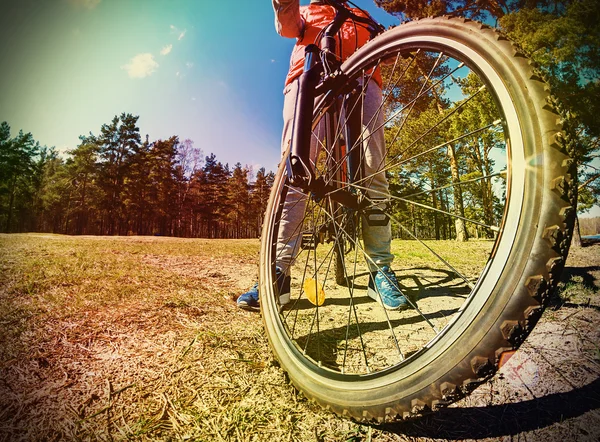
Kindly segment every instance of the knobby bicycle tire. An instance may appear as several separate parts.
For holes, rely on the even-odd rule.
[[[494,374],[503,359],[517,349],[536,323],[557,284],[568,252],[575,212],[576,172],[572,159],[574,140],[568,133],[568,120],[560,116],[560,107],[551,96],[544,81],[525,56],[498,32],[480,23],[458,18],[439,17],[410,22],[385,32],[360,49],[341,66],[350,80],[362,76],[383,59],[411,60],[412,54],[434,51],[464,63],[483,80],[502,113],[502,126],[507,134],[507,177],[504,189],[506,197],[497,234],[491,242],[490,258],[472,284],[463,304],[433,337],[418,349],[394,364],[376,366],[377,351],[361,350],[367,367],[364,371],[347,369],[341,362],[327,360],[319,354],[329,343],[320,344],[320,350],[308,350],[308,334],[326,334],[326,305],[314,306],[304,301],[306,286],[298,288],[303,306],[293,314],[300,317],[310,307],[317,311],[311,315],[313,323],[299,339],[290,325],[293,307],[279,305],[275,274],[277,237],[281,222],[282,205],[288,191],[284,160],[277,174],[266,213],[261,242],[260,275],[261,309],[266,333],[276,357],[294,385],[309,398],[335,413],[361,421],[381,422],[405,418],[446,405],[464,396]],[[349,326],[359,328],[359,316],[373,310],[355,310],[363,307],[358,298],[350,301]],[[400,327],[409,319],[406,313],[386,313],[391,328]],[[314,263],[311,268],[316,273],[318,235],[324,228],[312,235],[314,243],[306,247]],[[336,357],[353,346],[336,342],[328,357]],[[327,209],[315,200],[311,216]],[[315,120],[319,119],[326,103],[315,108]],[[425,301],[411,300],[418,306]]]

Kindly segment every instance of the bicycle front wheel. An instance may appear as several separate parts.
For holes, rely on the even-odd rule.
[[[260,276],[261,307],[267,335],[277,358],[294,384],[310,398],[339,414],[366,421],[382,421],[402,418],[455,401],[491,375],[531,331],[558,280],[567,254],[574,219],[575,173],[569,154],[570,145],[545,84],[509,42],[484,25],[460,19],[436,18],[408,23],[388,31],[367,44],[341,66],[349,83],[316,104],[313,127],[338,103],[366,94],[376,72],[381,71],[383,99],[375,117],[363,122],[360,137],[340,155],[347,119],[342,111],[325,136],[315,129],[319,154],[313,158],[316,175],[332,186],[327,194],[302,194],[287,183],[284,160],[277,174],[266,215],[261,243]],[[392,231],[393,268],[411,309],[392,311],[367,297],[368,278],[376,264],[365,245],[368,211],[376,208]],[[370,189],[373,172],[352,180],[343,172],[353,149],[369,150],[369,138],[379,130],[384,133],[388,153],[375,172],[386,175],[390,191],[376,196]],[[282,243],[294,244],[288,272],[291,278],[289,302],[282,306],[276,272]],[[333,195],[342,188],[363,201],[359,210],[346,207]],[[286,205],[293,199],[303,209],[290,228]]]

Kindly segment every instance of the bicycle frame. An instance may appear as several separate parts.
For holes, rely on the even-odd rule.
[[[294,116],[290,152],[286,165],[288,179],[291,185],[320,196],[330,192],[332,199],[347,207],[354,209],[360,209],[359,197],[344,189],[336,189],[335,185],[316,178],[310,159],[310,151],[312,132],[312,123],[315,99],[320,96],[330,99],[327,94],[341,82],[346,82],[345,75],[338,69],[342,62],[335,57],[336,47],[335,37],[346,21],[353,20],[367,25],[372,38],[384,29],[372,19],[358,16],[336,0],[325,1],[337,10],[333,21],[325,28],[319,46],[311,44],[306,47],[305,63],[303,71],[298,80],[298,95]],[[362,148],[355,148],[361,133],[360,120],[360,106],[354,105],[361,96],[356,94],[356,88],[349,84],[349,97],[350,106],[346,106],[346,116],[349,128],[344,135],[346,146],[352,146],[349,151],[348,172],[350,181],[361,180]],[[336,100],[331,96],[332,102]]]

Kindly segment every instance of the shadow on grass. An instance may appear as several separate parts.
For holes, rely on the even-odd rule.
[[[537,430],[568,419],[580,416],[587,412],[600,408],[600,380],[596,380],[591,383],[568,392],[552,394],[539,398],[522,402],[482,407],[462,408],[446,408],[416,420],[384,425],[377,428],[393,433],[415,437],[442,438],[452,440],[491,438],[497,438],[514,435],[522,432]]]
[[[564,288],[571,284],[575,284],[579,285],[593,293],[597,293],[600,292],[600,281],[593,273],[600,271],[600,266],[596,265],[584,267],[565,267],[561,276],[561,284]],[[564,299],[559,295],[560,287],[559,290],[554,292],[550,299],[548,307],[549,309],[557,310],[562,307],[582,307],[591,308],[600,311],[600,307],[596,305],[590,305],[590,299],[582,303],[575,303]]]
[[[569,419],[576,418],[592,410],[600,409],[600,378],[584,386],[574,388],[568,392],[551,394],[523,402],[477,407],[466,407],[446,408],[414,420],[385,425],[377,428],[393,433],[415,437],[443,438],[450,440],[499,438],[516,435],[523,432],[538,430]],[[599,288],[600,282],[593,273],[600,270],[599,266],[594,265],[586,267],[565,267],[560,281],[564,284],[574,281],[596,292]],[[598,306],[587,303],[579,304],[571,302],[564,302],[556,292],[551,299],[549,307],[557,310],[564,307],[583,307],[600,310]],[[586,430],[580,427],[581,437],[587,438]]]
[[[396,275],[402,293],[412,302],[427,298],[443,296],[464,299],[470,294],[471,290],[465,286],[463,280],[455,276],[452,272],[442,269],[427,267],[419,267],[410,270],[413,271],[428,271],[436,275],[430,279],[439,278],[435,281],[427,281],[427,278],[423,278],[425,284],[417,277],[409,275]],[[359,283],[354,283],[354,280],[369,275],[364,271],[348,278],[352,282],[348,285],[343,285],[343,287],[353,287],[348,289],[349,294],[352,290],[354,306],[367,303],[373,303],[372,299],[366,296],[367,286]],[[288,308],[302,310],[313,309],[314,305],[310,303],[307,299],[301,297],[301,299],[294,299],[292,304]],[[343,298],[328,298],[326,302],[330,305],[346,306],[349,305],[350,296]],[[406,285],[406,280],[414,281],[412,285]]]

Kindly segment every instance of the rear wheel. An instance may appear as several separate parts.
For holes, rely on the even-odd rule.
[[[408,23],[380,35],[345,62],[341,69],[363,94],[376,67],[383,78],[382,124],[375,128],[372,121],[363,121],[360,141],[340,155],[340,140],[344,138],[345,117],[337,118],[328,137],[319,136],[320,154],[314,159],[316,174],[326,182],[361,196],[366,202],[359,211],[342,206],[329,195],[300,194],[288,185],[283,164],[276,177],[263,228],[260,276],[261,305],[267,336],[279,361],[299,390],[327,408],[359,420],[380,421],[405,417],[452,402],[493,374],[502,360],[518,347],[537,320],[564,264],[572,229],[575,173],[567,151],[569,147],[543,82],[511,44],[483,25],[458,19],[437,18]],[[393,268],[412,309],[391,312],[366,296],[371,260],[361,236],[370,209],[382,210],[392,229]],[[381,195],[384,200],[367,196],[369,174],[355,181],[339,178],[353,149],[364,149],[374,130],[384,130],[388,154],[381,166],[389,181],[389,195]],[[301,237],[290,267],[291,301],[281,307],[274,273],[279,261],[277,244]],[[284,204],[292,192],[303,213],[293,234],[283,238],[281,226],[288,221]],[[323,100],[315,106],[314,128],[334,104]],[[349,91],[344,87],[335,94],[337,100],[345,100]]]

